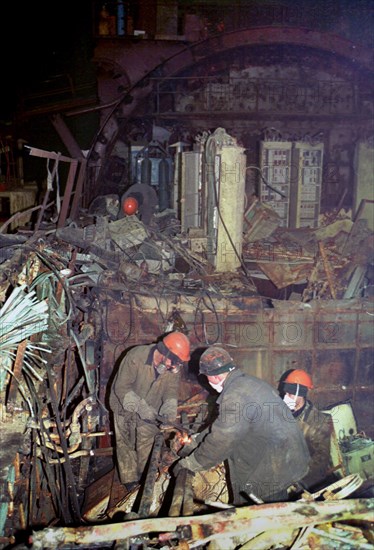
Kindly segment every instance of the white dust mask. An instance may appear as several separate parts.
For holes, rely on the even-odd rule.
[[[223,382],[221,382],[217,384],[215,384],[211,382],[209,382],[210,386],[214,389],[219,393],[221,393],[223,389]]]
[[[287,394],[286,393],[283,399],[283,400],[287,406],[288,406],[291,411],[294,411],[296,407],[296,397],[292,398]]]

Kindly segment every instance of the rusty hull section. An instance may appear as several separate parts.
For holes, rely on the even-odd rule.
[[[145,297],[138,295],[124,301],[108,300],[106,306],[107,337],[104,343],[103,363],[101,367],[101,393],[104,397],[115,364],[125,348],[141,343],[153,341],[155,336],[165,331],[165,321],[176,309],[186,325],[193,348],[202,349],[211,344],[222,343],[227,346],[240,367],[247,373],[262,378],[277,388],[283,373],[289,369],[298,368],[306,369],[312,376],[316,387],[311,393],[311,399],[321,408],[343,401],[351,400],[357,417],[358,426],[372,437],[374,421],[370,396],[373,392],[372,333],[372,317],[374,313],[374,303],[370,300],[317,301],[306,304],[298,302],[272,300],[272,307],[266,307],[262,298],[239,296],[233,298],[217,296],[207,309],[198,296],[178,296],[177,306],[173,296],[168,299]],[[185,379],[193,380],[197,372],[197,362],[193,360]],[[187,388],[183,387],[181,392],[187,392]]]

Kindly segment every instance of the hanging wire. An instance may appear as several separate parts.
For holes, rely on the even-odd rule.
[[[213,192],[214,200],[218,215],[232,247],[238,259],[243,270],[245,275],[254,288],[256,288],[254,283],[246,267],[242,257],[239,253],[233,241],[230,233],[223,218],[219,205],[219,200],[217,191],[216,186],[215,159],[216,155],[216,140],[214,135],[209,135],[206,141],[204,149],[204,155],[205,161],[207,166],[211,166],[212,170],[208,170],[208,178],[210,181]]]
[[[60,269],[56,266],[53,263],[47,256],[39,251],[35,252],[45,265],[49,268],[52,273],[45,274],[41,274],[35,278],[30,288],[33,289],[35,286],[40,284],[43,279],[48,280],[54,275],[61,284],[67,298],[68,307],[68,311],[65,315],[63,319],[61,320],[60,325],[66,323],[71,317],[73,313],[73,307],[74,301],[71,293],[66,279],[60,275]],[[61,313],[60,310],[60,304],[58,304],[53,293],[50,287],[49,291],[49,295],[50,299],[54,302],[55,310],[57,314]]]
[[[49,367],[47,367],[48,382],[48,386],[50,398],[50,402],[56,423],[57,430],[60,438],[60,443],[63,451],[63,455],[66,460],[63,465],[67,481],[67,491],[73,514],[73,521],[81,521],[80,509],[77,496],[78,492],[69,457],[68,453],[67,444],[64,435],[63,427],[59,417],[59,409],[56,395],[53,387],[54,381],[54,377]]]
[[[196,306],[194,318],[194,332],[196,337],[199,342],[203,342],[197,333],[197,318],[199,311],[201,315],[202,319],[201,323],[204,331],[205,340],[203,344],[212,345],[219,341],[220,332],[220,328],[219,319],[214,303],[209,293],[206,290],[204,295],[200,296]],[[206,327],[204,317],[204,313],[200,305],[202,302],[208,310],[213,312],[215,317],[217,330],[217,337],[213,342],[209,342],[206,332]],[[205,297],[208,297],[212,307],[209,307],[205,300]]]
[[[40,464],[44,469],[45,474],[48,487],[52,497],[52,502],[57,516],[62,515],[64,522],[68,520],[66,515],[67,501],[62,501],[60,492],[56,486],[56,479],[55,472],[53,472],[48,462],[50,452],[46,444],[46,437],[48,438],[50,443],[53,444],[53,441],[50,436],[49,432],[46,431],[44,425],[43,412],[43,408],[36,390],[34,386],[33,380],[26,376],[29,392],[33,399],[35,409],[38,413],[38,422],[39,426],[38,433],[38,441],[34,437],[35,453],[37,448],[39,448],[44,459],[44,464]],[[36,460],[38,460],[39,456],[36,456]],[[37,462],[34,467],[37,468]],[[63,484],[61,488],[63,490]]]
[[[108,308],[107,304],[109,300],[109,294],[106,289],[104,291],[106,298],[106,304],[105,309],[103,329],[107,338],[108,338],[109,342],[115,345],[124,345],[129,339],[132,332],[133,326],[133,309],[132,296],[131,292],[128,292],[129,300],[129,328],[127,333],[125,337],[117,341],[111,337],[109,329],[108,312]],[[105,288],[104,285],[100,288]]]
[[[79,356],[82,364],[86,382],[87,387],[89,394],[90,395],[94,395],[95,391],[95,388],[92,380],[89,375],[88,369],[81,346],[75,334],[73,329],[72,328],[69,332],[69,333],[72,337],[76,345]]]
[[[251,165],[246,167],[246,171],[251,169],[256,170],[259,172],[261,180],[265,185],[267,187],[284,198],[288,198],[287,197],[283,192],[276,188],[271,185],[266,179],[263,174],[263,172],[261,168],[257,166],[253,165]]]

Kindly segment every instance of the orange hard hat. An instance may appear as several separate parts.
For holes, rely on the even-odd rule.
[[[310,389],[314,388],[311,376],[305,371],[301,369],[295,369],[289,373],[284,381],[284,383],[295,384],[297,384],[305,386],[309,389]]]
[[[127,215],[132,215],[136,213],[139,207],[138,202],[134,197],[127,197],[124,201],[122,206],[123,212]]]
[[[182,361],[185,362],[189,361],[190,357],[190,342],[187,336],[180,332],[175,331],[168,334],[163,338],[163,342],[167,349],[175,355]]]

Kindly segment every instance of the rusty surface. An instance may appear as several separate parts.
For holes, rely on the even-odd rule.
[[[323,242],[319,242],[319,248],[320,252],[323,262],[324,269],[326,273],[328,285],[329,285],[331,295],[333,299],[336,299],[337,297],[335,285],[331,268],[326,252]]]
[[[179,311],[187,325],[193,348],[202,350],[209,344],[221,342],[230,347],[230,351],[238,364],[245,372],[263,378],[276,388],[283,373],[292,368],[306,369],[315,381],[315,388],[311,393],[311,398],[315,403],[324,407],[350,398],[357,413],[358,425],[371,435],[374,423],[370,400],[363,401],[363,397],[373,392],[372,359],[372,317],[374,313],[374,303],[360,300],[315,302],[308,304],[273,301],[274,307],[255,312],[251,306],[253,299],[244,297],[215,302],[216,307],[215,314],[203,307],[196,301],[181,297],[179,301]],[[154,341],[155,335],[162,333],[161,315],[154,299],[142,299],[142,307],[130,310],[129,306],[111,301],[108,307],[108,331],[117,335],[122,331],[115,344],[106,341],[102,369],[102,393],[104,393],[116,364],[111,350],[118,353],[136,344]],[[187,390],[187,380],[196,382],[197,364],[192,360],[189,371],[185,373]],[[120,318],[131,319],[131,323],[119,323]],[[123,346],[119,345],[125,332],[127,338]]]
[[[175,487],[173,493],[173,497],[169,511],[169,516],[174,517],[179,517],[181,514],[185,488],[187,477],[187,470],[184,469],[179,472],[176,479],[175,483]]]
[[[234,536],[246,533],[249,539],[266,530],[276,530],[279,526],[291,528],[322,524],[326,522],[339,521],[350,519],[364,520],[371,521],[373,512],[374,504],[370,498],[338,501],[327,501],[308,503],[281,503],[248,507],[235,508],[228,511],[199,516],[158,518],[129,521],[122,523],[73,528],[48,528],[38,532],[34,531],[30,539],[33,548],[53,548],[57,545],[72,543],[79,544],[101,543],[126,539],[147,533],[174,532],[176,538],[180,538],[176,533],[184,529],[188,537],[195,539],[218,536],[223,534]]]
[[[25,340],[19,344],[17,348],[16,357],[14,362],[13,371],[14,376],[16,381],[20,379],[20,377],[22,368],[25,354],[26,348],[28,342],[29,341]],[[18,388],[16,383],[12,376],[9,381],[9,389],[8,398],[9,402],[15,404],[18,393]]]

